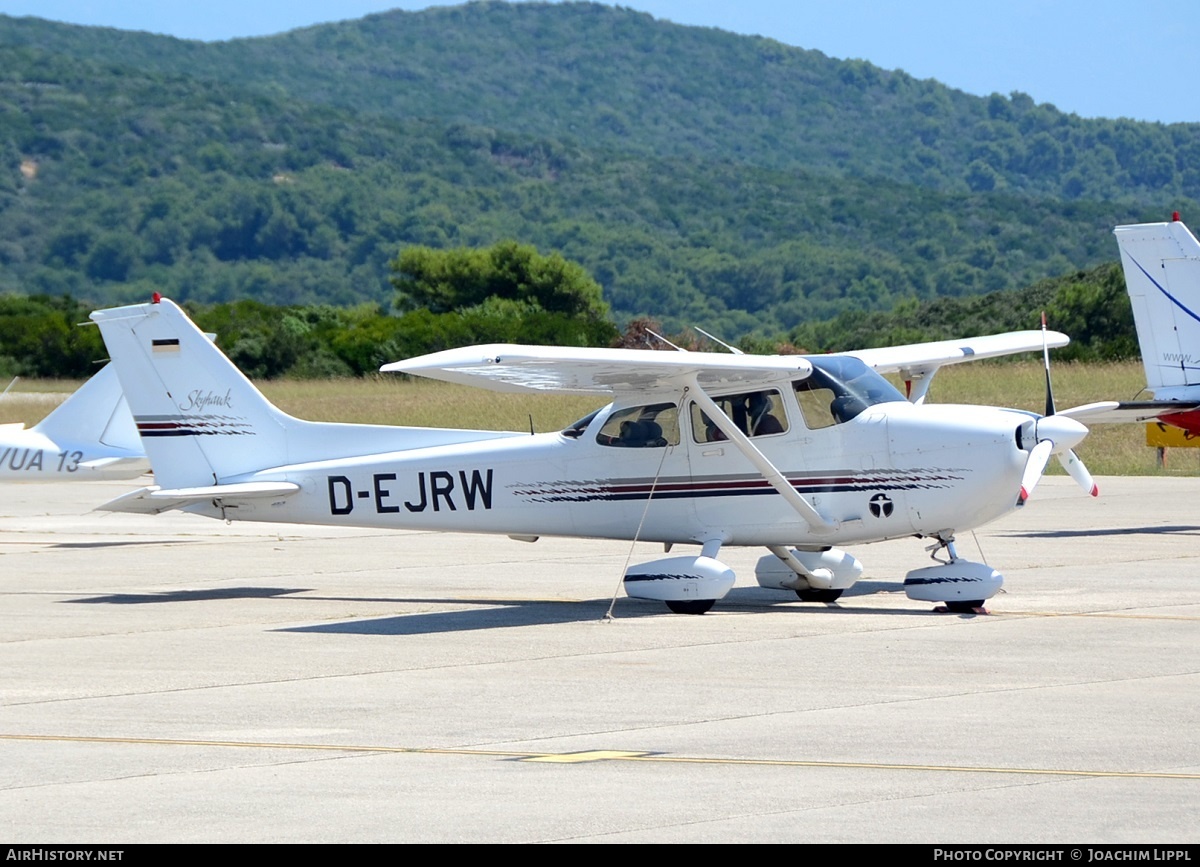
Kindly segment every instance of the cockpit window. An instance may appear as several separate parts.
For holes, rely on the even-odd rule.
[[[814,430],[831,426],[851,420],[868,407],[881,403],[904,400],[900,392],[885,379],[859,359],[851,356],[821,356],[808,358],[814,368],[809,378],[794,383],[795,394],[807,426]]]
[[[597,436],[597,441],[600,445],[630,448],[654,448],[679,444],[678,407],[671,402],[615,410],[606,420]]]

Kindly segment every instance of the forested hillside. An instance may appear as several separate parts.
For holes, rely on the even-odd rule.
[[[647,156],[687,156],[760,166],[880,177],[960,192],[1006,188],[1060,199],[1133,197],[1155,205],[1165,196],[1200,196],[1200,133],[1195,125],[1169,125],[1075,117],[1019,93],[981,98],[859,60],[843,61],[767,39],[659,21],[642,12],[590,3],[563,4],[479,2],[414,12],[396,10],[348,22],[320,25],[272,37],[203,44],[156,36],[0,17],[0,44],[31,46],[145,70],[269,88],[302,99],[395,118],[428,118],[523,132],[530,136]]]
[[[619,320],[648,313],[675,329],[694,323],[730,336],[782,333],[849,311],[886,310],[903,301],[1009,290],[1116,259],[1113,224],[1200,212],[1200,125],[1080,119],[1020,94],[975,98],[939,84],[761,39],[660,22],[639,12],[591,4],[479,3],[414,13],[393,12],[271,37],[210,44],[0,16],[0,292],[64,294],[100,305],[141,298],[153,291],[206,304],[244,298],[275,304],[390,304],[389,264],[409,245],[483,247],[509,238],[579,262],[596,278]]]
[[[217,333],[219,346],[252,378],[352,376],[373,375],[383,363],[451,347],[486,342],[522,342],[604,346],[615,342],[615,330],[586,311],[582,317],[561,310],[521,319],[493,315],[503,293],[478,306],[473,298],[449,299],[441,295],[432,272],[445,270],[444,254],[416,248],[405,256],[410,273],[398,280],[402,286],[414,280],[425,285],[412,295],[426,305],[397,315],[382,314],[376,306],[335,307],[326,305],[272,307],[249,299],[210,305],[187,303],[188,310],[202,330]],[[1058,360],[1123,360],[1137,357],[1138,349],[1131,308],[1119,265],[1112,263],[1024,288],[971,297],[902,302],[890,312],[848,311],[828,321],[806,323],[787,335],[743,336],[740,347],[753,353],[832,352],[1035,328],[1045,310],[1054,329],[1070,334],[1072,344],[1053,353]],[[0,296],[0,378],[20,376],[84,378],[93,374],[106,355],[97,329],[76,327],[87,320],[90,306],[68,298]],[[645,330],[663,327],[656,321],[636,320],[628,328],[621,345],[666,349]],[[669,335],[674,344],[715,351],[723,350],[692,329]],[[584,281],[575,297],[587,304],[593,288]],[[501,245],[491,252],[505,258],[512,252]]]

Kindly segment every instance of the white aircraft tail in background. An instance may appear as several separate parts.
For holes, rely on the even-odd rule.
[[[1176,214],[1171,222],[1119,226],[1114,230],[1119,246],[1129,296],[1131,300],[1148,386],[1158,400],[1185,399],[1195,401],[1200,395],[1200,244]]]
[[[117,372],[110,364],[102,369],[34,427],[27,429],[20,423],[0,425],[0,481],[45,481],[71,479],[125,479],[134,478],[148,471],[150,466],[123,396]]]
[[[1088,423],[1160,421],[1183,429],[1191,434],[1200,434],[1200,244],[1176,213],[1170,222],[1125,225],[1114,228],[1132,309],[1147,383],[1153,399],[1127,402],[1103,402],[1069,410],[1065,413]]]

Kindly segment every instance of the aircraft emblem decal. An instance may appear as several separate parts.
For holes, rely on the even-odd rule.
[[[892,515],[894,508],[894,503],[886,494],[880,493],[872,497],[869,502],[869,509],[872,515],[877,518],[881,517],[886,518]]]
[[[203,410],[213,407],[232,408],[232,398],[231,389],[227,389],[224,395],[217,394],[211,390],[195,389],[189,393],[186,403],[179,404],[180,410],[186,412],[192,410]]]

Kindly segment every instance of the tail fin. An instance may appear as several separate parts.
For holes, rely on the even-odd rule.
[[[1176,218],[1173,222],[1119,226],[1114,230],[1119,246],[1129,296],[1131,300],[1148,386],[1160,399],[1166,397],[1161,390],[1200,384],[1200,244],[1184,224]]]
[[[116,449],[126,450],[135,455],[142,453],[142,446],[130,412],[124,397],[116,369],[110,364],[104,367],[33,428],[55,442],[98,443]]]
[[[165,300],[93,312],[90,317],[98,324],[124,390],[135,423],[159,485],[167,489],[215,485],[228,478],[283,463],[287,457],[286,427],[296,421],[272,405],[188,318],[178,306]]]
[[[153,303],[96,311],[90,315],[100,328],[159,487],[165,491],[235,485],[241,493],[264,479],[251,476],[283,470],[291,465],[518,436],[509,432],[313,422],[295,418],[274,407],[178,306],[165,299]]]

